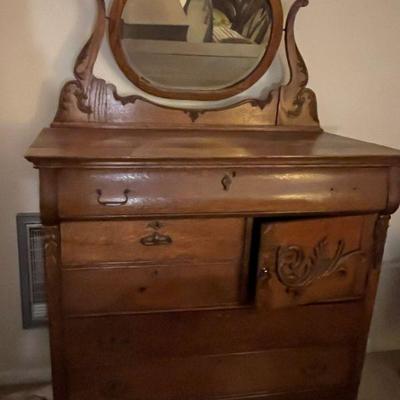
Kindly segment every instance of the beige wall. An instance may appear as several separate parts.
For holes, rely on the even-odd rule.
[[[0,76],[0,162],[1,180],[0,205],[0,383],[46,379],[49,375],[48,337],[45,329],[26,331],[21,330],[20,301],[15,224],[15,215],[19,212],[38,211],[37,175],[28,163],[23,160],[22,155],[41,128],[49,124],[55,112],[58,95],[62,82],[71,77],[73,61],[83,41],[90,33],[94,0],[14,0],[2,3],[0,14],[0,47],[1,51]],[[311,5],[299,17],[298,36],[302,50],[308,62],[311,76],[310,84],[318,93],[321,122],[326,129],[332,132],[400,148],[400,114],[398,110],[400,87],[399,71],[400,55],[400,2],[396,0],[311,0]],[[370,343],[371,350],[400,348],[400,213],[393,220],[385,257],[385,262]],[[119,73],[105,45],[96,72],[117,84],[126,94],[129,90],[129,83]]]

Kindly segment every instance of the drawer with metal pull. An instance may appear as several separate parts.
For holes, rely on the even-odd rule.
[[[223,218],[221,219],[176,219],[144,221],[74,222],[61,224],[62,260],[62,283],[64,310],[69,315],[82,315],[159,310],[186,309],[205,307],[236,306],[246,301],[248,276],[247,249],[246,242],[250,227],[244,218]]]
[[[384,209],[387,204],[387,171],[382,168],[297,168],[285,167],[255,168],[251,167],[201,168],[192,167],[180,168],[123,169],[62,169],[57,172],[57,208],[56,212],[61,219],[88,218],[136,215],[140,216],[173,214],[178,215],[206,213],[255,213],[259,214],[296,212],[300,209],[304,212],[366,211]]]
[[[204,218],[202,219],[170,219],[70,222],[61,224],[62,256],[62,262],[64,266],[85,265],[111,263],[126,263],[138,265],[147,265],[215,263],[236,262],[243,257],[245,239],[246,235],[246,220],[242,218]]]

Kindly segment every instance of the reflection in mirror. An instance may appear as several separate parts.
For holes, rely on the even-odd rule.
[[[166,89],[210,90],[225,88],[235,84],[249,76],[263,57],[271,37],[272,21],[271,6],[267,0],[127,0],[122,16],[122,27],[121,36],[122,48],[131,67],[136,73],[153,85]]]

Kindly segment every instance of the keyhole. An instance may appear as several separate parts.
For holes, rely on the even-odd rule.
[[[232,178],[233,178],[237,175],[236,174],[234,171],[232,174],[232,177],[230,175],[226,174],[223,178],[221,182],[223,186],[224,190],[225,191],[229,191],[233,182]]]
[[[269,280],[271,277],[270,268],[266,266],[264,267],[262,267],[259,271],[259,278],[262,280]]]

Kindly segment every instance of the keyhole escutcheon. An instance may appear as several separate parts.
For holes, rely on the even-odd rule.
[[[236,172],[232,172],[231,174],[225,174],[221,181],[224,191],[229,191],[233,182],[233,178],[237,177],[236,176]]]

